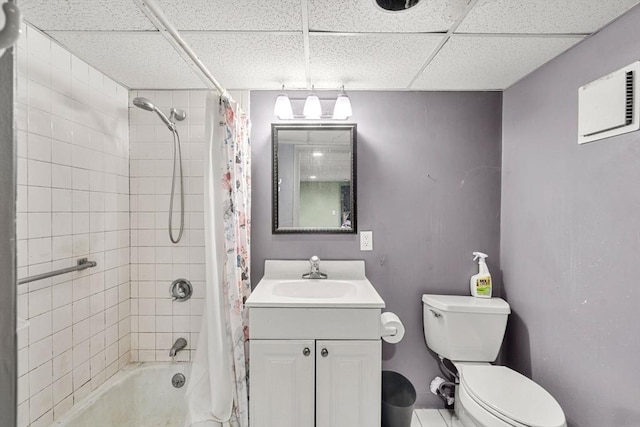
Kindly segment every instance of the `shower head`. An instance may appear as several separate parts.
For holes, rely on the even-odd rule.
[[[167,118],[165,114],[160,111],[157,107],[155,107],[151,101],[143,97],[137,97],[133,99],[133,104],[137,107],[149,111],[155,112],[166,125],[172,132],[175,130],[175,125]]]
[[[149,111],[155,111],[156,109],[152,102],[146,98],[142,97],[137,97],[133,99],[133,103],[136,107]]]

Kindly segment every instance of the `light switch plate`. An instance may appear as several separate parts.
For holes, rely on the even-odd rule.
[[[372,251],[373,249],[373,232],[371,231],[361,231],[360,234],[360,250],[363,251]]]

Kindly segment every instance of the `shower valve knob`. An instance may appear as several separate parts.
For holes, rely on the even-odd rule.
[[[191,297],[193,292],[193,288],[190,282],[186,279],[178,279],[173,281],[170,287],[170,295],[174,301],[182,302],[187,300]]]

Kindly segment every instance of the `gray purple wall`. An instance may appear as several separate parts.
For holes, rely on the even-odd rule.
[[[422,406],[441,406],[441,402],[428,391],[429,381],[439,373],[436,360],[428,351],[423,338],[421,294],[426,293],[469,294],[469,277],[477,272],[477,264],[472,261],[472,251],[480,250],[489,253],[488,265],[499,281],[499,245],[501,126],[501,92],[349,92],[354,114],[350,121],[358,124],[358,230],[373,230],[374,252],[361,252],[356,235],[272,235],[271,230],[271,147],[270,123],[279,121],[272,114],[278,91],[251,91],[252,195],[252,282],[255,286],[262,276],[264,259],[306,259],[315,254],[322,259],[365,259],[367,276],[385,301],[387,309],[399,315],[406,327],[404,340],[394,346],[385,343],[383,349],[383,368],[399,371],[412,381],[418,392],[418,404]],[[289,96],[305,96],[298,92]]]
[[[507,339],[507,361],[514,368],[531,377],[554,395],[564,409],[570,427],[640,427],[640,131],[582,145],[577,144],[577,87],[640,59],[640,8],[636,7],[611,25],[539,69],[503,93],[503,149],[501,247],[500,264],[503,270],[504,293],[512,308]]]
[[[0,270],[2,277],[0,284],[0,339],[0,394],[0,426],[14,426],[16,422],[17,353],[16,322],[16,304],[15,269],[16,265],[15,236],[16,199],[15,168],[15,156],[14,117],[13,111],[14,105],[14,92],[13,47],[0,58]]]

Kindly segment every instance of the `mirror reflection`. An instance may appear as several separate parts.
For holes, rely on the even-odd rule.
[[[273,206],[273,233],[355,233],[355,124],[288,125],[272,124],[274,193]]]

